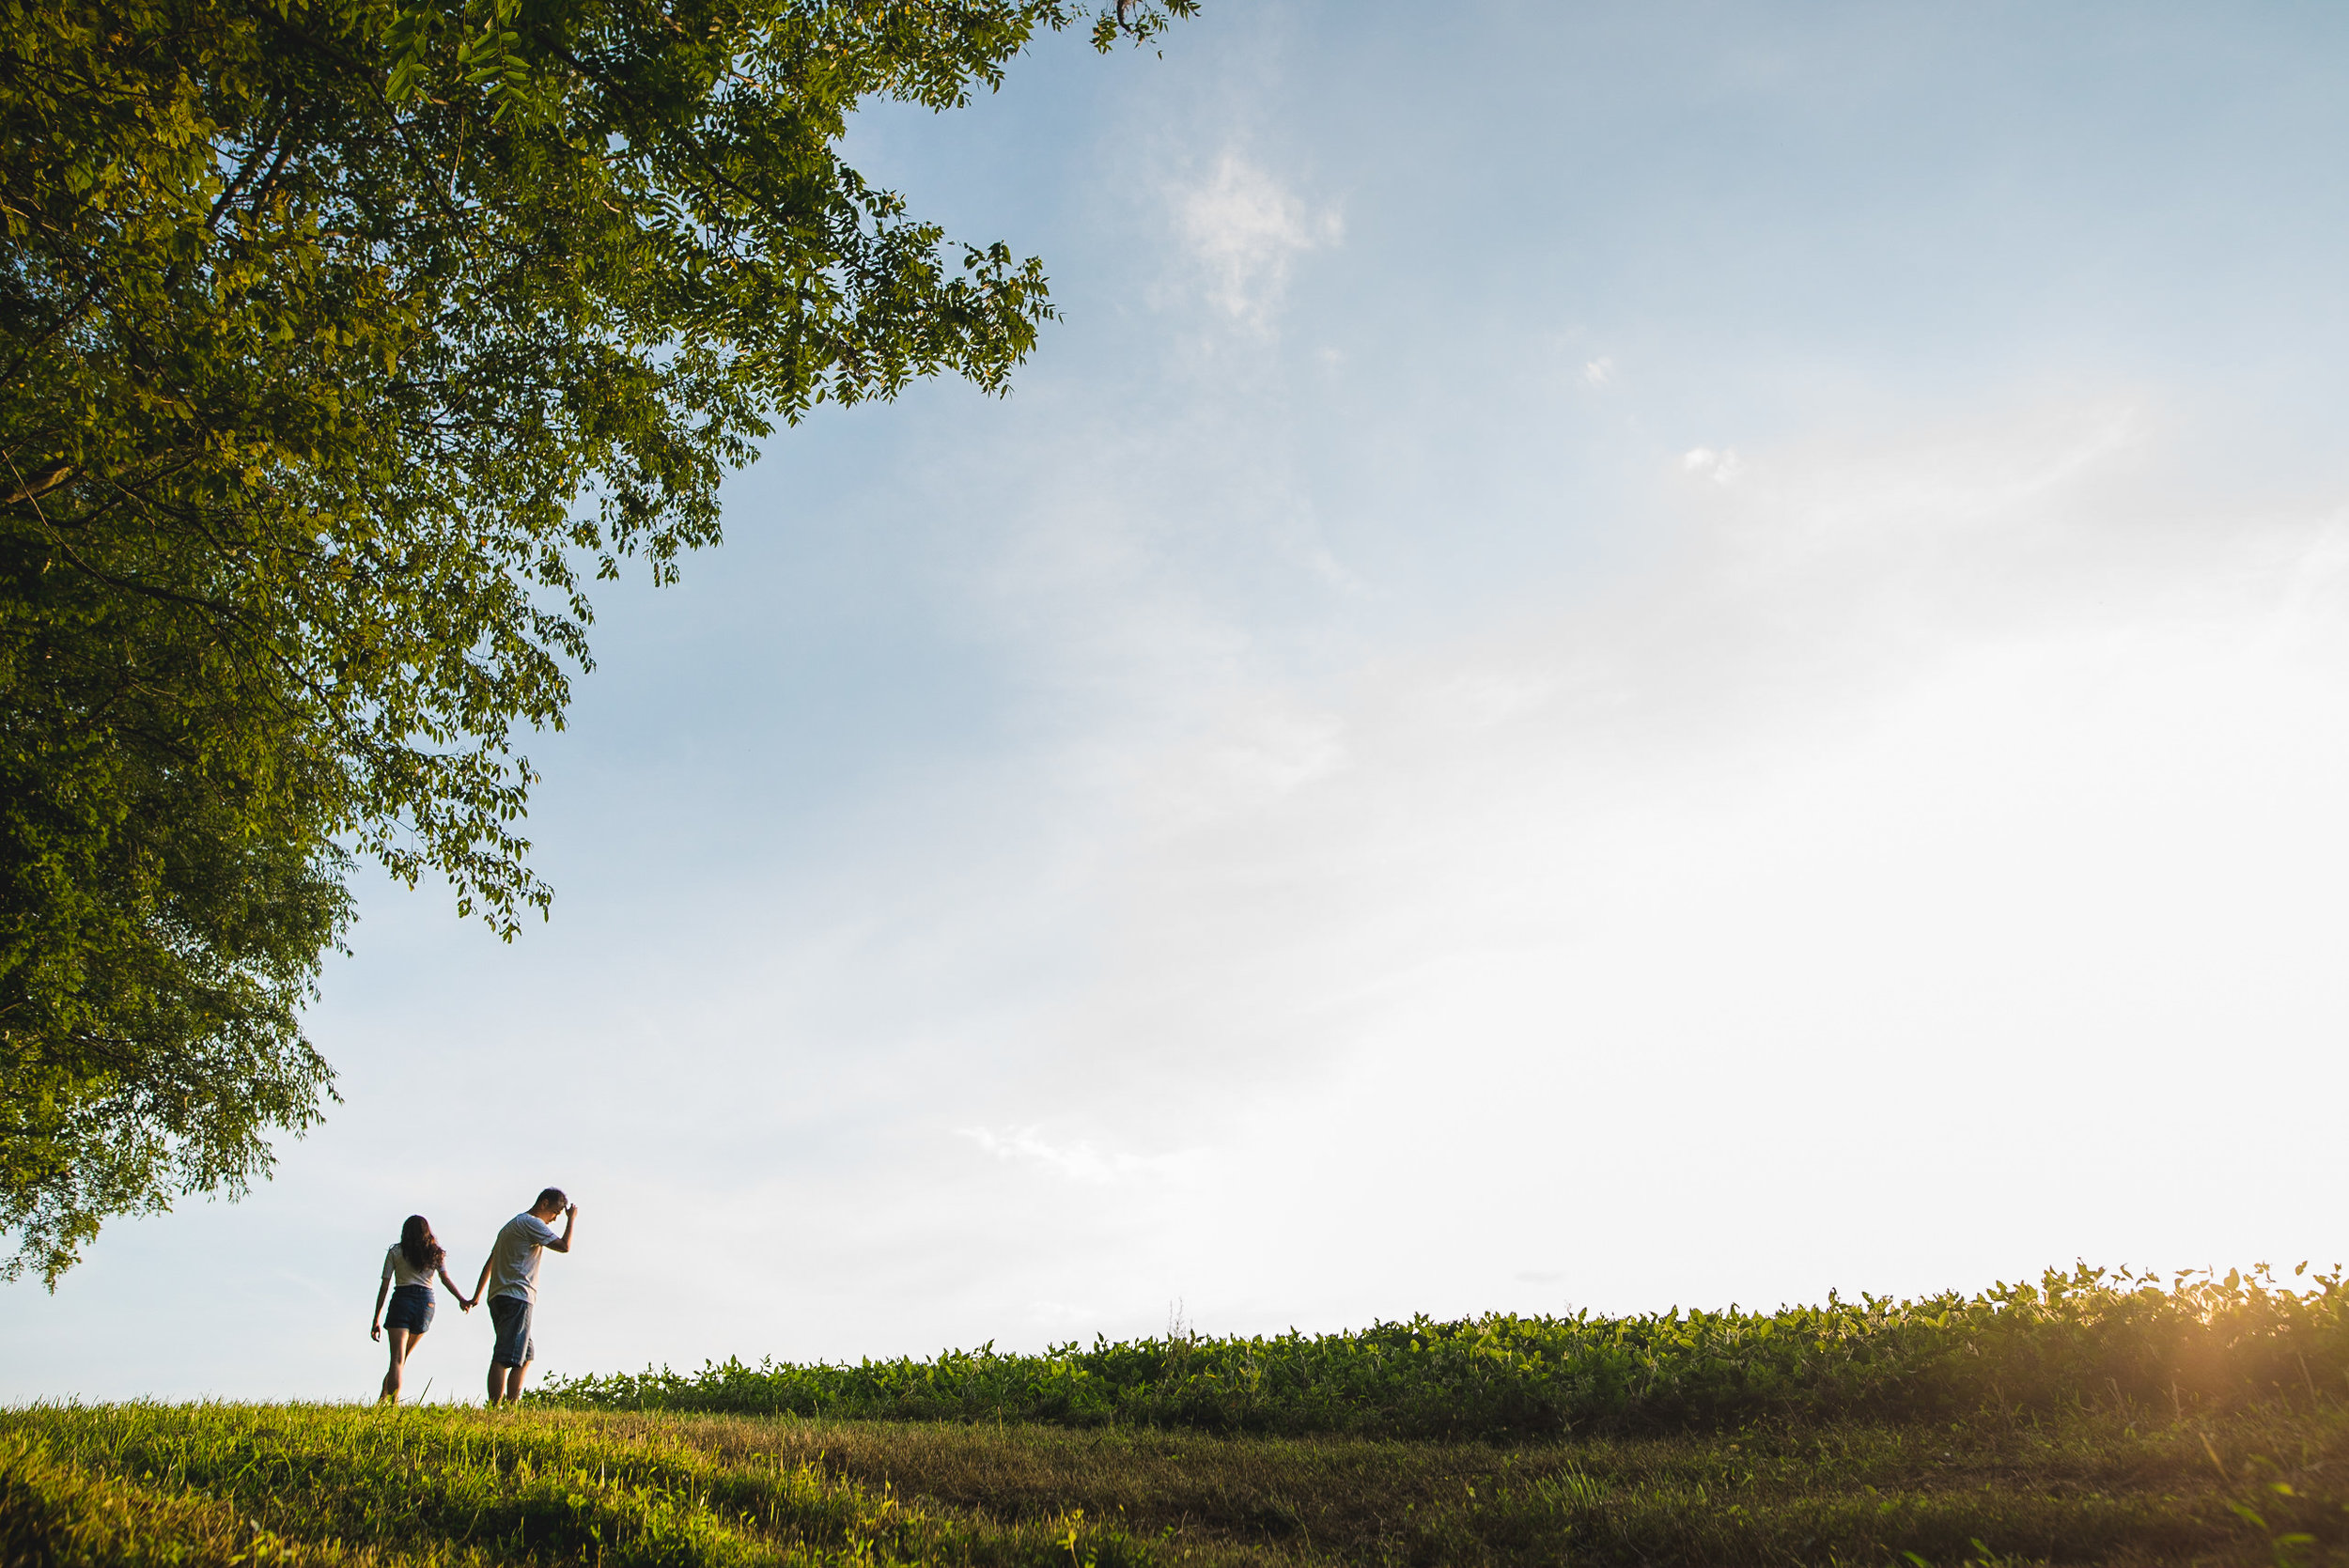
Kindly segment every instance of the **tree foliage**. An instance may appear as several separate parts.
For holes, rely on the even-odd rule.
[[[0,22],[0,1220],[52,1285],[107,1215],[161,1208],[187,1191],[240,1190],[270,1166],[269,1135],[314,1123],[334,1076],[300,1032],[299,1009],[350,917],[343,878],[355,854],[412,883],[429,870],[506,935],[550,893],[528,869],[521,823],[534,774],[513,737],[563,721],[571,673],[588,668],[589,586],[632,560],[667,582],[683,552],[719,539],[718,484],[782,420],[945,373],[999,392],[1051,313],[1042,267],[998,245],[958,245],[839,159],[848,116],[874,98],[950,109],[988,89],[1034,35],[1087,23],[1079,0],[8,0]],[[1123,1],[1090,18],[1096,46],[1148,39],[1195,0]]]

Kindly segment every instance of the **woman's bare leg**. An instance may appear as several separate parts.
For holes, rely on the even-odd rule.
[[[405,1361],[415,1342],[421,1338],[421,1331],[413,1331],[401,1327],[392,1327],[387,1330],[389,1344],[389,1365],[381,1386],[381,1400],[397,1405],[401,1389]]]

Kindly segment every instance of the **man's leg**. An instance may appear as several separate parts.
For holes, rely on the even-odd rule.
[[[493,1362],[490,1370],[489,1395],[490,1405],[518,1400],[521,1391],[523,1375],[527,1363],[515,1367]]]
[[[513,1396],[508,1384],[516,1365],[526,1358],[527,1305],[508,1296],[492,1296],[488,1304],[495,1334],[488,1384],[488,1402],[492,1407]]]

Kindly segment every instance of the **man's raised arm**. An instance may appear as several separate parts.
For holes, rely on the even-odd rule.
[[[578,1210],[577,1203],[569,1203],[566,1210],[566,1222],[561,1238],[544,1244],[549,1250],[566,1253],[569,1250]]]

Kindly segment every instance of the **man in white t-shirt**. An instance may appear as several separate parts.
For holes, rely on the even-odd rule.
[[[489,1306],[496,1332],[488,1377],[488,1401],[490,1406],[519,1399],[526,1371],[536,1353],[531,1330],[539,1262],[543,1251],[568,1252],[579,1209],[560,1188],[544,1188],[532,1207],[508,1221],[499,1232],[490,1259],[485,1262],[472,1301],[478,1303],[486,1287],[490,1291]],[[566,1220],[559,1236],[551,1223],[558,1216]]]

